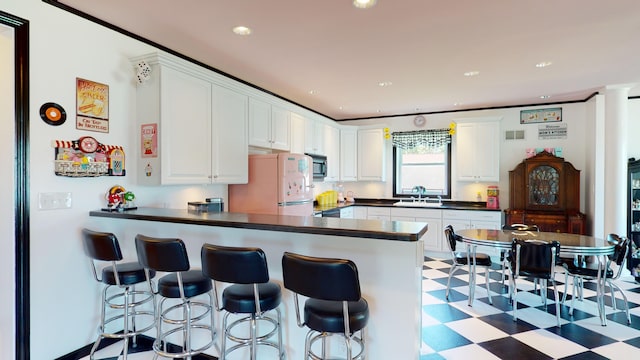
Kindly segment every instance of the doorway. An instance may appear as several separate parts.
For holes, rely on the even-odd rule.
[[[0,77],[1,81],[0,90],[0,118],[7,122],[3,126],[14,131],[2,131],[1,141],[7,143],[0,145],[0,162],[6,169],[10,167],[13,171],[11,176],[7,171],[1,175],[0,182],[3,186],[12,186],[13,192],[2,197],[3,201],[0,207],[2,239],[13,244],[13,252],[8,251],[0,255],[1,271],[7,275],[0,280],[0,284],[15,289],[13,299],[7,298],[0,299],[0,318],[3,322],[0,332],[0,348],[4,354],[15,353],[15,359],[24,360],[29,359],[30,340],[29,335],[30,304],[29,279],[29,172],[28,160],[29,88],[29,25],[28,21],[0,11],[0,56]],[[8,320],[8,325],[3,323]],[[10,343],[13,338],[15,343]]]

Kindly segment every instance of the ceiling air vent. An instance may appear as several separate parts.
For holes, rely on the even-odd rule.
[[[524,140],[525,138],[525,131],[523,130],[508,130],[506,131],[505,132],[505,140]]]

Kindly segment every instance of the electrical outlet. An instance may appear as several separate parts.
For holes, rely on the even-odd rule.
[[[66,209],[71,208],[72,204],[72,192],[49,192],[47,193],[39,193],[38,201],[38,208],[41,210]]]

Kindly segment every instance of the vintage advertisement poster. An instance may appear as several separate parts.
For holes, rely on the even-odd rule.
[[[107,133],[109,132],[109,90],[107,85],[84,79],[76,78],[76,111],[77,115],[76,128],[82,130],[93,131]]]
[[[144,158],[153,158],[157,157],[157,149],[158,145],[157,134],[157,123],[153,123],[149,124],[141,124],[141,156]]]

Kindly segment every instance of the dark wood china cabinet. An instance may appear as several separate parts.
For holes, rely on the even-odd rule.
[[[585,234],[585,215],[580,212],[580,171],[575,169],[571,163],[567,162],[562,158],[543,151],[535,156],[524,160],[509,172],[510,191],[509,208],[505,210],[505,224],[520,223],[538,225],[541,231],[562,232]]]

